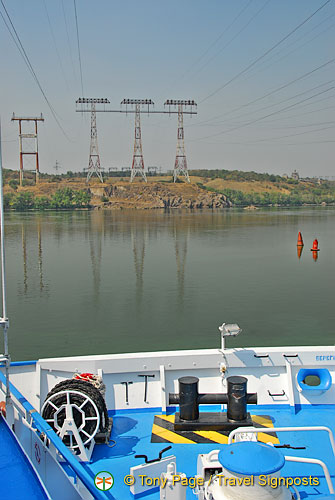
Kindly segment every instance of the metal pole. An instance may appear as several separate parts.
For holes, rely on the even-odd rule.
[[[38,184],[39,180],[39,163],[38,146],[38,142],[37,125],[37,120],[35,120],[35,126],[36,144],[36,148],[35,146],[36,154],[36,184]]]
[[[2,165],[2,153],[1,130],[1,119],[0,122],[0,233],[1,231],[0,238],[1,266],[1,277],[2,299],[2,315],[1,322],[4,332],[4,348],[5,364],[6,386],[6,409],[11,405],[9,378],[9,370],[10,360],[8,346],[8,329],[9,325],[6,308],[6,285],[5,262],[5,250],[4,227],[4,203],[3,188]]]
[[[21,120],[19,120],[19,139],[20,157],[20,168],[19,179],[20,187],[22,187],[23,183],[23,161],[22,142],[22,131]]]

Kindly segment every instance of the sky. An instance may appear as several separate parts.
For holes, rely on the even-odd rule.
[[[295,169],[303,176],[334,176],[335,144],[335,0],[168,0],[144,0],[140,2],[133,0],[0,0],[0,36],[1,52],[0,107],[4,167],[19,169],[18,122],[11,122],[13,111],[18,116],[37,116],[43,113],[45,121],[39,124],[40,172],[54,173],[56,160],[61,172],[82,170],[88,166],[90,139],[90,115],[76,112],[75,101],[80,97],[109,98],[111,109],[120,109],[120,102],[125,98],[153,99],[156,111],[161,110],[166,99],[193,99],[198,103],[196,116],[184,116],[185,146],[189,169],[224,169],[289,174]],[[134,137],[134,114],[97,113],[99,151],[102,167],[131,167]],[[177,115],[141,114],[144,163],[146,167],[159,166],[165,171],[173,168],[176,151]],[[53,109],[56,120],[5,25],[3,16],[8,24],[5,6],[44,93]],[[77,10],[78,39],[75,16]]]

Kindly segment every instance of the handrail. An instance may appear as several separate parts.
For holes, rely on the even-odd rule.
[[[115,500],[115,497],[108,491],[100,492],[94,485],[94,476],[88,470],[84,468],[72,454],[59,437],[50,426],[37,411],[12,383],[10,383],[11,396],[15,398],[20,404],[30,415],[37,429],[41,432],[43,432],[59,452],[78,477],[93,496],[95,499],[102,500]],[[0,380],[6,388],[6,378],[0,371]]]
[[[328,468],[324,462],[318,459],[305,458],[299,457],[289,456],[285,456],[285,461],[313,464],[319,465],[322,467],[329,490],[330,494],[334,494],[335,493],[330,474]]]
[[[328,433],[332,449],[334,455],[335,457],[335,443],[334,436],[331,429],[325,426],[306,426],[304,427],[276,427],[266,428],[244,427],[240,427],[233,430],[229,435],[228,440],[228,444],[232,444],[234,438],[236,434],[243,433],[271,433],[275,432],[310,431],[327,431]]]

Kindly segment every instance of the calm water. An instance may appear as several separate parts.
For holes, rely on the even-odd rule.
[[[220,344],[218,326],[223,322],[237,322],[244,332],[228,345],[250,346],[275,345],[334,344],[335,334],[334,281],[335,257],[335,210],[330,208],[274,209],[253,211],[239,210],[196,212],[130,211],[111,212],[107,211],[6,214],[6,249],[10,350],[14,360],[56,356],[189,348],[214,348]],[[300,261],[297,256],[296,240],[299,229],[303,234],[305,245]],[[310,249],[315,236],[319,239],[320,249],[318,261],[314,262]]]

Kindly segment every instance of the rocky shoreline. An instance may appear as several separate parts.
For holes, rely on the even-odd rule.
[[[182,208],[197,209],[208,208],[227,208],[232,206],[231,202],[223,195],[218,193],[206,191],[194,184],[150,183],[151,184],[135,183],[131,184],[124,183],[108,186],[97,186],[88,188],[93,196],[92,205],[96,208],[123,209],[127,209],[131,208],[135,209]]]

